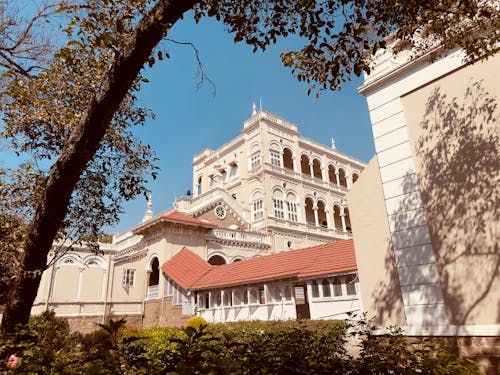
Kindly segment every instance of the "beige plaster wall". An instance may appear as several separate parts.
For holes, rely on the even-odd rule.
[[[368,314],[368,318],[374,318],[375,324],[384,326],[395,325],[401,326],[405,325],[405,319],[400,286],[395,263],[384,199],[377,157],[373,157],[347,195],[348,204],[350,208],[358,270],[363,309]]]
[[[500,53],[488,60],[464,67],[424,86],[402,97],[402,101],[424,206],[450,324],[500,324],[500,129]]]

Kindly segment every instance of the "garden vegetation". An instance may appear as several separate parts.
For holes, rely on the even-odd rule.
[[[476,364],[471,360],[455,358],[430,339],[411,339],[394,330],[386,336],[372,336],[366,322],[321,321],[246,322],[227,324],[209,325],[200,317],[192,317],[183,328],[160,327],[149,329],[131,329],[126,327],[124,320],[115,321],[111,320],[90,334],[71,333],[67,321],[55,317],[53,313],[48,312],[36,317],[32,317],[27,325],[18,327],[15,333],[4,337],[0,342],[0,359],[7,374],[351,374],[479,374]]]

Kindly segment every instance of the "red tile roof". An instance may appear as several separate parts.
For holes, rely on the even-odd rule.
[[[197,257],[203,262],[207,264],[209,268],[205,267],[202,272],[193,270],[192,282],[184,289],[205,289],[261,282],[275,279],[294,278],[299,279],[333,274],[357,269],[354,251],[354,245],[352,240],[346,240],[298,250],[293,250],[232,263],[220,266],[211,266],[192,252],[192,256]],[[173,262],[174,257],[163,265],[162,269],[177,282],[177,278],[181,279],[178,273],[183,272],[189,272],[190,266],[186,263],[180,266],[178,258]],[[170,262],[175,263],[175,267],[169,264]]]
[[[168,261],[162,265],[161,269],[179,285],[185,290],[189,289],[193,284],[211,269],[214,267],[197,255],[185,247],[176,254]]]
[[[200,220],[186,213],[175,210],[172,210],[168,212],[159,216],[162,218],[171,221],[193,224],[212,227],[218,226],[214,224],[207,221]]]
[[[135,233],[141,233],[145,229],[158,224],[162,222],[169,222],[200,226],[211,228],[217,227],[218,226],[207,221],[202,220],[195,218],[189,214],[172,209],[172,210],[154,217],[142,223],[135,227],[132,231]]]

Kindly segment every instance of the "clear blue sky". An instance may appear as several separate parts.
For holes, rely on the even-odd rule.
[[[193,42],[199,51],[206,73],[216,84],[216,96],[211,95],[211,86],[207,83],[200,90],[196,90],[196,61],[191,47],[164,42],[161,47],[168,50],[171,58],[158,63],[146,73],[151,82],[144,85],[140,97],[143,104],[153,109],[157,118],[150,121],[138,132],[139,136],[157,152],[161,169],[156,180],[149,185],[153,193],[153,210],[155,214],[170,208],[175,198],[184,194],[192,185],[192,157],[205,148],[218,148],[239,134],[246,119],[250,117],[252,103],[261,100],[263,108],[288,120],[297,123],[301,134],[328,146],[333,135],[339,150],[367,162],[375,154],[366,101],[357,91],[362,82],[360,78],[347,84],[338,92],[324,92],[319,99],[307,95],[307,85],[299,82],[292,76],[290,70],[281,65],[280,51],[300,48],[300,40],[282,40],[265,52],[252,53],[252,48],[243,43],[235,44],[232,36],[225,31],[223,24],[207,18],[197,25],[188,17],[175,25],[168,37],[175,40]],[[145,197],[139,197],[133,201],[125,203],[120,224],[112,232],[124,231],[140,222],[146,209]]]
[[[160,169],[157,179],[148,184],[153,193],[153,210],[155,214],[171,208],[175,198],[184,195],[192,184],[192,156],[206,148],[217,149],[238,135],[243,127],[243,122],[250,117],[252,103],[262,101],[262,108],[297,124],[301,134],[326,145],[330,145],[330,137],[334,137],[339,150],[367,162],[375,154],[366,100],[356,91],[363,81],[357,79],[345,85],[340,92],[323,92],[319,99],[307,95],[307,85],[299,82],[292,76],[290,70],[281,65],[280,51],[300,49],[302,45],[297,38],[282,40],[264,52],[253,53],[252,48],[243,43],[235,44],[232,36],[225,31],[223,24],[212,19],[204,19],[197,25],[189,15],[184,20],[176,24],[167,37],[175,40],[192,42],[198,49],[206,73],[216,85],[216,95],[212,96],[212,87],[207,83],[197,91],[196,78],[197,64],[191,47],[162,42],[162,50],[168,50],[171,58],[157,63],[153,68],[146,68],[146,74],[151,81],[143,86],[138,101],[154,111],[156,118],[137,130],[138,137],[156,151]],[[141,221],[146,209],[146,199],[141,195],[132,201],[124,203],[124,211],[119,226],[104,229],[109,233],[117,233],[127,230]],[[16,165],[18,161],[14,159],[12,153],[1,153],[0,166]]]

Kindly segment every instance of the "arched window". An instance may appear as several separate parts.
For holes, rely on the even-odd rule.
[[[305,204],[306,222],[309,224],[314,225],[316,224],[315,219],[314,211],[313,208],[313,204],[314,204],[312,199],[308,197],[308,198],[305,199]]]
[[[326,228],[328,226],[327,223],[326,210],[325,203],[321,200],[317,202],[317,206],[318,218],[319,225]]]
[[[323,297],[329,297],[331,296],[330,283],[326,279],[322,281],[322,285]]]
[[[151,271],[149,274],[149,279],[148,286],[155,286],[159,285],[159,263],[158,258],[154,257],[151,263]]]
[[[352,230],[351,224],[349,211],[347,207],[345,208],[344,209],[345,220],[346,226],[346,230],[349,232],[353,231]]]
[[[292,151],[288,148],[284,148],[283,153],[283,161],[284,167],[288,169],[293,170],[293,156]]]
[[[336,229],[342,231],[343,229],[341,217],[341,209],[338,205],[334,205],[333,214],[334,220],[334,224]]]
[[[352,176],[352,182],[355,183],[359,177],[357,173],[353,173]]]
[[[314,159],[313,162],[313,174],[315,178],[322,179],[322,177],[321,162],[318,160],[320,159]]]
[[[150,271],[148,277],[147,299],[153,299],[158,298],[159,294],[159,262],[157,257],[155,257],[151,260],[150,267]]]
[[[280,219],[284,219],[285,217],[284,209],[283,192],[279,190],[275,190],[274,192],[273,190],[273,211],[274,217]]]
[[[346,173],[344,169],[343,168],[339,168],[339,180],[340,186],[346,187],[347,189],[347,184]]]
[[[309,162],[309,157],[308,159],[307,155],[302,155],[301,158],[301,171],[302,173],[310,176],[311,174]]]
[[[334,184],[337,184],[336,175],[336,170],[334,165],[329,165],[328,168],[328,173],[329,181]]]
[[[226,262],[225,258],[220,255],[214,255],[210,257],[208,261],[209,264],[217,266],[226,264]]]
[[[281,152],[276,144],[272,144],[269,151],[270,153],[270,160],[271,164],[277,166],[277,167],[281,167]]]

